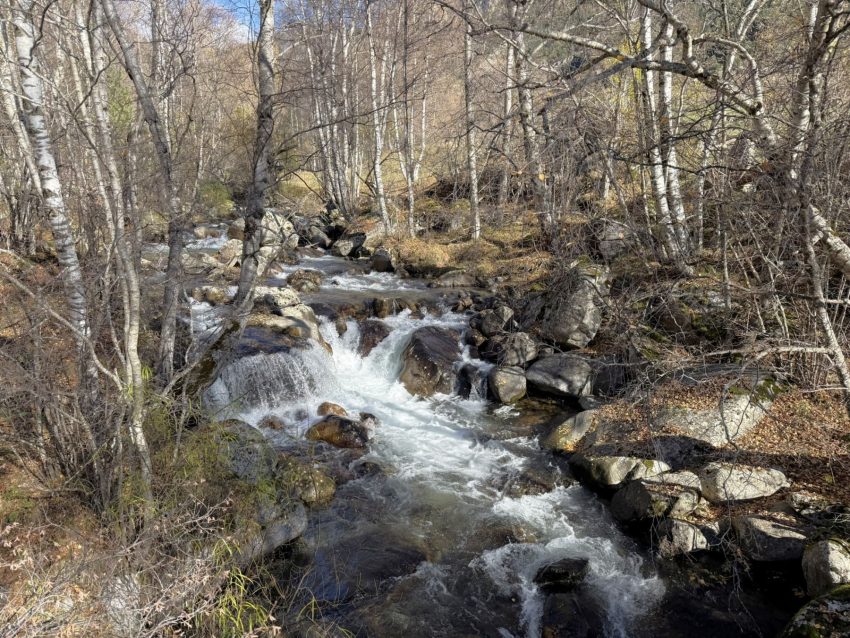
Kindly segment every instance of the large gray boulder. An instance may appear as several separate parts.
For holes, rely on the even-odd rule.
[[[704,467],[699,473],[701,490],[706,499],[715,504],[752,500],[769,496],[789,485],[789,481],[781,471],[775,469],[763,468],[723,462],[713,462]]]
[[[371,270],[377,272],[395,272],[395,267],[392,256],[388,250],[384,248],[378,248],[372,256],[370,263]]]
[[[596,336],[602,321],[602,312],[609,293],[609,272],[606,266],[592,264],[576,263],[547,296],[546,305],[540,327],[540,335],[564,347],[573,348],[583,348]]]
[[[816,541],[805,549],[802,562],[803,571],[807,586],[807,593],[813,597],[820,596],[840,585],[850,583],[850,546],[848,542],[836,539]]]
[[[523,332],[508,334],[501,334],[492,336],[479,347],[480,356],[484,359],[495,362],[504,366],[522,366],[536,358],[538,354],[537,345],[529,335]]]
[[[587,456],[577,452],[569,460],[570,467],[578,479],[583,482],[599,488],[608,488],[617,486],[627,481],[654,476],[670,470],[669,466],[661,461],[644,459],[633,457],[611,456]]]
[[[277,470],[277,454],[260,431],[248,424],[237,420],[230,420],[217,425],[221,435],[216,438],[220,458],[222,463],[236,478],[251,484],[265,483],[273,479]]]
[[[738,543],[745,555],[753,560],[761,562],[769,562],[795,560],[802,558],[807,539],[806,536],[800,528],[787,522],[754,516],[744,516],[732,518],[732,527],[736,535]]]
[[[658,537],[658,550],[662,557],[670,558],[689,554],[710,548],[710,543],[702,528],[691,523],[673,518],[663,519],[654,529]]]
[[[561,423],[554,426],[541,440],[541,446],[552,451],[568,453],[573,452],[578,442],[586,435],[593,425],[596,410],[585,410],[568,418]]]
[[[261,246],[278,247],[289,250],[293,250],[298,246],[299,238],[291,221],[288,214],[276,209],[270,208],[265,210],[262,220],[260,224],[261,230]]]
[[[656,428],[671,429],[678,431],[691,438],[719,447],[735,441],[746,434],[761,422],[766,415],[771,403],[767,397],[759,398],[756,393],[731,394],[712,408],[698,410],[682,407],[667,406],[662,409],[656,418]]]
[[[579,355],[569,354],[555,354],[540,359],[533,363],[526,372],[526,377],[529,384],[540,391],[557,396],[568,398],[576,398],[591,394],[594,374],[592,366],[588,359]]]
[[[450,394],[454,389],[457,378],[455,363],[460,359],[461,349],[458,335],[455,331],[433,326],[427,326],[415,330],[402,354],[402,369],[400,375],[400,381],[411,394],[422,396],[430,396],[436,393]]]
[[[511,404],[523,398],[526,393],[526,379],[524,371],[518,367],[493,367],[488,376],[488,388],[492,396],[498,401],[505,404]]]

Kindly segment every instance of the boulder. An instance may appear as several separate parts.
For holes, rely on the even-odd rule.
[[[546,449],[559,452],[569,453],[574,451],[576,445],[592,427],[595,410],[585,410],[570,417],[550,430],[548,434],[541,440],[541,446]]]
[[[289,428],[289,425],[279,417],[272,414],[270,414],[263,417],[259,422],[257,428],[265,428],[275,430],[285,430]]]
[[[460,358],[461,350],[457,333],[448,329],[432,326],[425,326],[414,331],[402,354],[402,368],[399,379],[410,393],[419,396],[430,396],[436,393],[450,394],[454,389],[456,380],[455,364]]]
[[[248,537],[238,542],[240,549],[238,556],[238,563],[244,566],[263,556],[271,553],[283,545],[289,543],[302,535],[306,530],[308,521],[304,506],[300,503],[293,503],[288,496],[284,500],[279,499],[259,508],[256,520],[259,526],[259,530],[239,530]]]
[[[454,288],[469,288],[477,286],[477,281],[475,277],[461,270],[453,270],[440,275],[432,284],[433,287]]]
[[[663,407],[656,418],[656,429],[673,429],[689,437],[716,447],[720,447],[739,439],[759,424],[766,415],[772,402],[766,397],[759,399],[756,394],[745,393],[741,394],[732,394],[722,401],[722,405],[702,410],[671,406]]]
[[[778,638],[836,638],[850,636],[850,585],[843,585],[806,604],[793,618]]]
[[[242,240],[229,239],[219,248],[218,257],[219,259],[226,267],[231,268],[239,267],[242,258],[243,244]]]
[[[375,272],[395,272],[395,266],[392,257],[388,250],[379,247],[371,257],[370,266],[371,270]]]
[[[850,545],[845,541],[834,539],[816,541],[805,549],[802,562],[803,571],[807,587],[807,592],[810,596],[815,597],[825,594],[838,586],[850,583]]]
[[[573,590],[583,582],[589,573],[589,561],[585,558],[565,558],[544,566],[536,573],[533,582],[545,592],[565,592]]]
[[[342,237],[335,242],[331,249],[332,254],[342,257],[357,257],[366,239],[365,233],[356,233],[351,235]]]
[[[347,411],[341,406],[337,404],[329,402],[324,402],[317,408],[317,414],[320,416],[336,415],[337,416],[347,417],[348,415]]]
[[[312,309],[304,303],[280,309],[273,314],[254,313],[249,316],[246,322],[246,326],[253,327],[263,327],[278,333],[298,338],[309,338],[326,347],[327,345],[322,337],[317,319]]]
[[[526,393],[526,379],[524,371],[518,367],[495,367],[490,370],[488,377],[488,388],[491,395],[494,399],[502,403],[507,404],[513,403],[523,398]]]
[[[306,293],[318,292],[321,286],[322,278],[322,273],[316,270],[300,269],[292,273],[287,279],[287,284],[293,289],[299,292]]]
[[[636,244],[636,234],[626,224],[614,220],[606,219],[601,221],[596,225],[595,234],[599,253],[605,261],[609,262],[627,251]]]
[[[279,462],[284,483],[289,489],[292,495],[301,500],[304,504],[311,505],[326,503],[333,498],[336,487],[334,481],[320,470],[309,463],[282,455]]]
[[[576,263],[567,273],[547,294],[545,308],[540,328],[540,335],[563,347],[574,348],[583,348],[595,337],[602,321],[602,312],[609,293],[608,279],[609,273],[607,266]]]
[[[502,334],[493,336],[480,346],[479,351],[482,358],[492,361],[504,366],[521,366],[535,359],[538,353],[537,347],[533,339],[523,331],[511,334]]]
[[[262,231],[261,246],[266,247],[270,247],[283,248],[287,250],[294,250],[297,246],[299,241],[299,237],[295,230],[293,223],[290,220],[288,214],[273,208],[267,208],[264,212],[260,225]]]
[[[233,296],[230,289],[224,286],[215,286],[205,285],[193,289],[192,294],[193,299],[200,302],[205,302],[214,306],[229,303]]]
[[[655,476],[671,469],[665,463],[655,460],[650,460],[633,457],[609,456],[586,456],[579,452],[570,457],[569,463],[571,468],[578,479],[598,488],[608,488],[622,484],[626,481]]]
[[[654,482],[650,480],[633,480],[627,484],[615,494],[611,502],[611,511],[613,516],[622,522],[635,522],[663,518],[667,516],[678,517],[686,517],[697,509],[701,501],[698,491],[673,484]]]
[[[234,240],[243,241],[244,237],[245,219],[240,217],[228,224],[227,235],[229,239]]]
[[[745,501],[770,496],[790,484],[784,474],[779,470],[720,462],[713,462],[704,467],[699,474],[702,494],[712,503],[718,504],[739,501]]]
[[[502,332],[513,316],[513,312],[508,306],[500,305],[495,308],[482,310],[470,320],[470,327],[476,329],[486,337],[492,337]]]
[[[281,310],[288,307],[297,305],[301,303],[300,298],[296,291],[285,287],[257,286],[254,291],[255,305],[255,309],[266,309],[271,312]]]
[[[303,238],[305,243],[304,244],[317,246],[324,249],[327,249],[331,247],[333,243],[326,233],[317,225],[309,225]]]
[[[745,555],[754,561],[765,562],[796,560],[802,558],[806,543],[806,536],[799,527],[782,521],[754,516],[744,516],[732,518],[732,527],[735,532],[738,543]]]
[[[328,415],[308,429],[306,436],[307,440],[323,441],[335,447],[360,449],[366,447],[368,442],[368,433],[366,428],[360,423],[349,418],[335,415]]]
[[[668,518],[660,522],[654,529],[658,537],[658,550],[662,557],[673,558],[709,548],[711,544],[701,528],[693,524],[672,518]]]
[[[570,354],[557,354],[542,358],[533,363],[526,372],[526,377],[529,384],[540,391],[557,396],[574,399],[591,393],[593,376],[593,370],[590,362],[582,356]]]
[[[271,481],[277,472],[277,455],[263,434],[257,429],[246,423],[236,420],[230,420],[214,425],[215,433],[214,438],[218,456],[224,466],[231,472],[233,476],[252,485]]]
[[[377,319],[369,319],[359,322],[360,333],[358,347],[358,352],[362,358],[369,355],[374,348],[380,343],[390,334],[391,330],[384,322]]]

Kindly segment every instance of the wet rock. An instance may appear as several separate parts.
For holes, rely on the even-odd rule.
[[[372,431],[380,425],[379,419],[373,414],[365,412],[359,412],[359,419],[360,425],[368,431]]]
[[[845,585],[837,588],[805,605],[794,617],[784,631],[780,634],[779,638],[837,638],[850,635],[850,585]]]
[[[281,479],[292,495],[308,505],[315,505],[329,502],[333,498],[336,487],[334,481],[319,469],[306,462],[282,454],[279,460]]]
[[[770,496],[790,484],[784,474],[780,470],[719,462],[707,464],[699,473],[702,494],[711,502],[715,504],[750,500]]]
[[[676,517],[686,517],[699,507],[701,500],[699,494],[696,490],[681,487],[677,485],[660,483],[649,480],[635,480],[629,482],[615,494],[611,502],[611,514],[621,522],[632,522],[659,519],[669,516]]]
[[[538,360],[530,366],[526,373],[526,377],[529,384],[538,390],[557,396],[572,398],[577,398],[591,393],[593,376],[593,370],[588,360],[578,355],[566,354],[559,354],[546,357]]]
[[[292,273],[287,279],[287,284],[293,289],[303,293],[309,293],[318,292],[321,286],[322,277],[322,273],[316,270],[300,269]]]
[[[229,239],[219,248],[218,257],[228,268],[238,268],[241,262],[243,247],[243,242],[239,240]]]
[[[748,557],[756,561],[772,562],[776,561],[799,560],[803,555],[806,542],[806,537],[801,529],[785,521],[775,520],[754,516],[746,516],[732,518],[732,527],[735,532],[739,546]]]
[[[309,428],[306,434],[307,440],[322,441],[339,448],[366,448],[368,441],[368,433],[365,427],[358,422],[346,417],[334,415],[329,415]]]
[[[303,303],[279,309],[273,314],[251,314],[246,322],[246,326],[266,328],[275,332],[297,338],[309,338],[324,346],[327,346],[321,334],[318,322],[312,309]]]
[[[475,329],[471,328],[464,332],[464,343],[471,345],[477,348],[481,346],[487,340],[485,336],[479,331]]]
[[[850,583],[850,545],[845,541],[834,539],[816,541],[805,549],[802,562],[803,571],[807,586],[807,593],[813,597],[819,596],[828,592],[840,585]]]
[[[579,586],[585,579],[589,572],[589,561],[585,558],[564,558],[541,568],[535,576],[533,582],[545,592],[568,592]]]
[[[609,294],[608,280],[609,272],[607,267],[598,265],[577,263],[557,285],[547,295],[543,319],[540,326],[540,334],[546,339],[553,341],[561,346],[571,348],[583,348],[595,337],[602,321],[602,310]]]
[[[473,363],[468,363],[463,365],[458,373],[455,391],[461,397],[466,399],[473,398],[486,398],[487,390],[487,374],[485,369]]]
[[[279,431],[289,429],[289,425],[279,417],[272,414],[270,414],[263,417],[258,424],[258,428],[265,428]]]
[[[304,507],[301,503],[293,503],[288,497],[283,500],[278,500],[260,508],[256,520],[259,526],[259,530],[241,530],[237,533],[249,534],[247,538],[241,542],[237,541],[240,547],[238,563],[244,565],[250,564],[254,560],[270,553],[301,536],[307,529],[307,516]]]
[[[389,327],[382,321],[375,319],[370,319],[359,322],[360,334],[358,346],[358,352],[362,358],[369,355],[373,349],[387,337],[391,331]]]
[[[507,366],[522,366],[536,358],[538,353],[537,347],[533,339],[526,333],[519,332],[517,333],[496,335],[487,340],[479,349],[481,357],[487,360],[493,361],[500,365]]]
[[[595,410],[585,410],[568,418],[560,424],[555,425],[541,441],[541,446],[546,449],[559,452],[573,452],[577,443],[583,438],[592,427]]]
[[[482,310],[470,320],[470,327],[476,329],[486,337],[492,337],[500,333],[504,330],[514,313],[508,306],[500,305],[495,308]]]
[[[545,599],[541,624],[543,638],[598,638],[605,635],[605,620],[606,614],[592,597],[583,593],[583,587],[571,592],[550,594]]]
[[[336,415],[335,416],[347,417],[348,415],[347,411],[341,406],[337,404],[329,402],[324,402],[317,408],[317,414],[320,416]]]
[[[436,393],[450,394],[453,390],[456,380],[455,363],[460,357],[460,346],[458,342],[458,335],[454,331],[433,326],[427,326],[418,329],[412,333],[410,341],[402,354],[403,365],[400,376],[400,381],[411,394],[422,396],[430,396]]]
[[[634,457],[608,456],[587,456],[577,453],[570,457],[569,463],[571,468],[578,479],[598,488],[606,488],[619,485],[625,481],[654,476],[670,469],[668,465],[660,461],[643,459]]]
[[[371,270],[377,272],[394,272],[395,268],[392,257],[388,250],[379,247],[372,256],[370,263]]]
[[[507,404],[513,403],[523,398],[526,393],[526,379],[524,371],[518,367],[493,367],[488,376],[488,388],[494,399],[502,403]]]
[[[693,524],[672,518],[668,518],[660,522],[655,528],[658,538],[658,547],[660,555],[666,558],[672,558],[707,549],[710,547],[709,541],[701,528]]]

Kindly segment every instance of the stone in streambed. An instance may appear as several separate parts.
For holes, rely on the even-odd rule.
[[[523,369],[518,367],[493,367],[488,376],[488,388],[493,398],[502,403],[507,404],[513,403],[523,398],[526,393],[526,378]]]
[[[592,427],[596,410],[585,410],[574,415],[552,428],[549,432],[541,441],[541,446],[552,451],[568,453],[573,452],[576,446]]]
[[[307,440],[322,441],[339,448],[366,448],[368,441],[368,433],[365,427],[356,421],[345,417],[334,415],[329,415],[309,428],[306,434]]]
[[[437,393],[450,394],[454,389],[456,380],[455,363],[460,357],[461,351],[457,333],[448,329],[431,326],[427,326],[414,331],[407,346],[402,353],[403,366],[400,375],[400,380],[410,394],[426,397]]]
[[[521,332],[517,333],[494,335],[481,344],[479,350],[481,358],[491,361],[504,366],[522,366],[538,357],[538,349],[536,343],[528,334]]]
[[[368,356],[374,348],[386,338],[391,332],[390,328],[383,322],[377,319],[368,319],[360,322],[360,334],[358,346],[358,353],[362,357]]]
[[[589,561],[585,558],[564,558],[541,568],[534,577],[534,583],[545,592],[565,592],[573,590],[584,581],[589,572]]]
[[[586,456],[580,453],[575,453],[569,460],[570,466],[577,478],[583,482],[595,487],[604,489],[619,485],[625,481],[654,476],[670,470],[669,466],[661,461],[644,459],[633,457],[609,456]]]
[[[317,413],[320,416],[325,416],[332,415],[344,417],[348,416],[347,411],[341,406],[337,404],[329,402],[324,402],[318,406]]]

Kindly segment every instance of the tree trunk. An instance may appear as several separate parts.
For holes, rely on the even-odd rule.
[[[262,242],[263,230],[261,226],[266,200],[266,194],[271,182],[271,146],[274,129],[274,99],[276,91],[275,81],[274,4],[273,0],[260,0],[260,18],[257,47],[258,84],[259,90],[252,184],[250,191],[245,218],[245,227],[239,284],[234,305],[239,306],[248,299],[258,271],[259,253]]]
[[[481,223],[479,205],[477,158],[477,149],[475,125],[472,101],[472,86],[471,69],[473,57],[471,26],[467,25],[464,34],[464,96],[466,120],[466,132],[467,162],[469,177],[469,200],[472,223],[472,239],[476,241],[480,239],[481,231]]]

